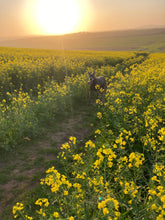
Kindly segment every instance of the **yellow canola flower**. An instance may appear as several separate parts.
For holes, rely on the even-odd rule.
[[[158,176],[153,176],[151,179],[153,180],[151,181],[155,181],[160,182],[157,177]]]
[[[100,119],[104,118],[103,117],[101,112],[97,112],[97,117]]]
[[[21,203],[17,202],[15,206],[13,206],[13,210],[12,211],[15,219],[16,218],[18,217],[17,212],[23,211],[24,207],[25,206]]]
[[[64,192],[64,196],[67,196],[68,195],[68,191],[65,190]]]
[[[165,166],[162,164],[156,163],[154,167],[153,171],[157,176],[161,176],[165,175]]]
[[[100,87],[101,86],[97,85],[96,84],[95,89],[100,89]]]
[[[156,203],[155,205],[154,203],[151,207],[152,211],[153,210],[157,209]]]
[[[149,194],[153,195],[157,195],[157,192],[153,189],[149,189],[148,192]]]
[[[161,214],[157,216],[156,219],[157,220],[164,220],[164,215]]]
[[[133,196],[131,197],[136,197],[136,195],[138,192],[137,188],[138,190],[138,188],[133,181],[129,182],[125,182],[124,187],[124,194],[129,194]]]
[[[58,212],[54,212],[53,215],[56,219],[57,218],[59,217],[59,213]]]
[[[50,206],[49,205],[49,202],[47,198],[42,198],[38,199],[35,203],[37,205],[42,206],[42,205],[46,207]]]
[[[70,148],[70,147],[69,143],[65,143],[64,145],[63,143],[61,149],[64,149],[69,150]]]
[[[103,105],[103,103],[100,99],[96,99],[96,104]]]
[[[75,154],[77,155],[72,155],[73,159],[74,160],[80,163],[80,164],[84,164],[83,160],[81,156],[83,155],[81,154]]]
[[[88,140],[85,144],[85,148],[92,147],[90,148],[95,148],[96,147],[95,144],[96,143],[94,143],[90,140]]]
[[[80,194],[82,192],[81,185],[78,183],[74,183],[73,186],[73,187],[78,189],[77,190]]]
[[[33,217],[31,217],[27,215],[25,215],[25,218],[29,220],[33,220]]]
[[[161,200],[163,204],[163,208],[165,209],[165,195],[163,195],[162,197],[161,195]]]
[[[69,139],[70,142],[73,143],[74,146],[76,143],[76,137],[71,136]]]
[[[103,208],[103,214],[105,215],[109,214],[109,210],[107,208]]]
[[[47,213],[43,212],[42,208],[38,211],[36,212],[44,217],[47,215],[45,214]]]
[[[82,174],[77,173],[76,178],[79,179],[85,179],[86,173],[87,172],[83,172]]]
[[[103,201],[98,204],[98,209],[102,209],[106,207],[106,201]]]
[[[165,141],[165,128],[161,128],[160,130],[159,128],[158,135],[159,133],[158,137],[160,141]]]
[[[141,164],[142,166],[143,161],[145,160],[144,155],[145,154],[141,154],[136,152],[132,152],[129,156],[129,160],[130,164],[127,166],[132,167],[133,165],[138,168]]]
[[[95,134],[101,134],[100,128],[99,130],[98,128],[95,132]]]

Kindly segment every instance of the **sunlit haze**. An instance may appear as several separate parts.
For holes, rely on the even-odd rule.
[[[76,31],[76,26],[79,24],[81,15],[80,6],[78,5],[76,0],[69,0],[71,1],[65,0],[46,0],[48,1],[42,0],[38,0],[36,4],[36,19],[39,25],[41,26],[43,33],[48,34],[64,34],[70,32]]]
[[[26,31],[32,34],[45,35],[57,35],[62,34],[73,33],[81,31],[84,31],[85,29],[89,29],[90,23],[89,17],[88,17],[91,10],[90,9],[91,7],[87,0],[81,1],[83,0],[28,0],[24,5],[24,10],[23,20],[25,21],[26,25]]]
[[[153,27],[165,27],[165,0],[93,0],[4,0],[6,1],[0,0],[0,39],[5,38],[11,38],[15,36],[38,35],[55,35],[79,32],[86,32],[103,31],[138,28]]]

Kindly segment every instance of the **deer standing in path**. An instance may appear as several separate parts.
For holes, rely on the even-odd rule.
[[[101,88],[105,90],[103,91],[105,91],[107,87],[106,85],[106,81],[104,76],[102,76],[96,77],[95,75],[95,71],[92,73],[88,72],[89,78],[88,84],[90,85],[90,90],[89,97],[88,106],[90,103],[93,91],[96,91],[101,89]]]

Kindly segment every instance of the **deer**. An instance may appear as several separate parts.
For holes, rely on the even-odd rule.
[[[95,75],[95,71],[94,69],[93,73],[88,72],[89,78],[88,84],[90,85],[90,90],[88,104],[89,105],[91,101],[91,96],[92,98],[93,91],[97,91],[101,89],[102,87],[103,91],[106,91],[107,86],[106,83],[105,77],[103,76],[96,77]]]

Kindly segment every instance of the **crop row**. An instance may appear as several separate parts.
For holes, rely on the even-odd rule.
[[[60,171],[56,167],[52,167],[46,171],[46,176],[40,182],[42,189],[42,197],[38,198],[34,204],[27,204],[17,203],[13,208],[14,217],[19,219],[67,219],[71,220],[78,219],[139,219],[149,220],[150,219],[163,220],[165,216],[165,171],[164,162],[165,156],[164,152],[165,140],[164,116],[165,100],[164,92],[165,90],[165,54],[150,54],[146,60],[143,56],[134,58],[134,62],[126,60],[124,62],[113,67],[105,66],[96,69],[96,74],[102,74],[107,77],[108,86],[104,100],[98,98],[96,102],[98,109],[96,117],[97,121],[93,134],[93,138],[82,144],[74,137],[70,137],[67,143],[63,144],[58,154]]]
[[[124,61],[128,66],[136,61],[140,62],[146,57],[130,53],[116,53],[114,56],[113,53],[91,52],[65,52],[65,55],[60,51],[29,50],[5,48],[1,48],[0,84],[1,86],[0,97],[1,101],[0,106],[0,149],[8,149],[15,146],[23,141],[27,137],[31,138],[41,132],[40,129],[42,123],[56,118],[56,114],[64,112],[72,108],[71,103],[81,102],[79,103],[87,102],[89,88],[87,84],[88,78],[87,71],[93,70],[93,68],[100,68],[100,74],[114,74],[113,70],[117,64],[117,68],[122,68]]]
[[[0,99],[7,98],[6,93],[9,92],[11,93],[15,90],[19,90],[21,87],[24,92],[28,92],[32,89],[35,95],[37,91],[37,86],[39,83],[42,87],[48,80],[54,80],[58,82],[63,82],[65,77],[73,75],[82,74],[90,67],[96,67],[104,65],[111,65],[113,66],[119,63],[128,58],[134,57],[134,53],[116,53],[88,52],[78,52],[62,51],[54,50],[56,51],[42,50],[20,49],[4,48],[0,48]]]

